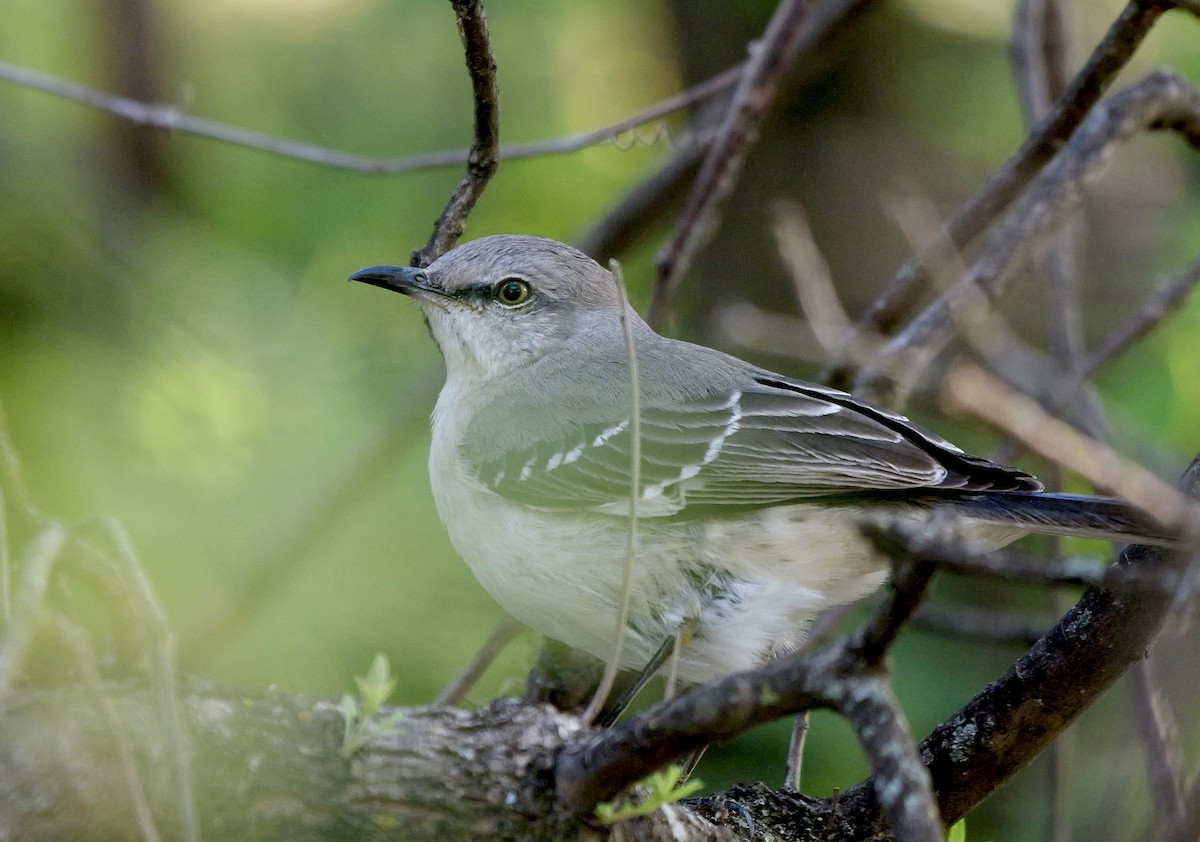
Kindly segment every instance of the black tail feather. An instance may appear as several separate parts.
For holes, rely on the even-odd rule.
[[[1180,534],[1158,522],[1151,516],[1121,499],[1101,496],[1027,492],[993,492],[979,495],[966,495],[955,500],[955,512],[981,521],[1018,527],[1041,533],[1067,536],[1097,538],[1126,543],[1138,543],[1177,547],[1182,543]]]

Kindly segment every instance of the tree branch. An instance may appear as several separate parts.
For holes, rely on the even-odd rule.
[[[891,333],[907,312],[911,310],[928,280],[928,264],[943,264],[948,256],[960,252],[985,230],[1021,193],[1042,167],[1051,160],[1088,114],[1135,52],[1160,16],[1175,4],[1161,0],[1130,0],[1074,78],[1052,112],[1043,119],[1017,150],[991,177],[981,191],[963,204],[943,227],[939,237],[925,249],[912,256],[898,271],[885,290],[857,322],[857,335],[849,340],[850,348],[864,335]],[[824,379],[843,387],[851,381],[852,370],[836,360],[834,367],[826,371]]]
[[[424,268],[452,248],[464,231],[466,220],[498,166],[499,134],[499,96],[496,79],[496,65],[490,42],[490,36],[481,0],[450,0],[456,15],[472,85],[474,106],[474,138],[468,157],[466,171],[439,218],[427,243],[412,253],[411,265]]]
[[[392,175],[467,164],[470,149],[447,150],[402,157],[370,157],[279,137],[228,124],[187,115],[178,106],[150,103],[111,94],[26,68],[0,62],[0,79],[77,102],[143,126],[186,134],[265,152],[287,158],[373,175]],[[627,118],[593,130],[559,138],[500,146],[498,158],[505,162],[573,152],[610,141],[646,124],[657,121],[729,88],[740,76],[742,65],[737,65],[711,78],[666,98]]]
[[[1168,71],[1156,71],[1099,106],[1079,128],[1065,148],[1041,172],[1000,224],[990,231],[980,252],[964,276],[878,351],[873,361],[861,370],[855,384],[856,391],[889,405],[902,401],[930,361],[950,341],[955,306],[978,289],[993,301],[1002,293],[1017,258],[1036,236],[1048,234],[1080,201],[1083,182],[1097,177],[1106,167],[1115,147],[1142,131],[1168,129],[1180,132],[1190,144],[1200,147],[1200,93],[1179,76]],[[884,360],[888,371],[903,371],[903,380],[892,384],[884,383],[881,372]]]
[[[650,324],[661,324],[670,306],[670,300],[694,253],[716,223],[720,205],[735,185],[746,154],[755,142],[758,127],[776,96],[783,76],[799,53],[814,0],[781,0],[760,42],[754,45],[724,122],[709,149],[680,220],[671,239],[657,257],[657,274],[648,316]],[[806,42],[813,43],[815,39],[809,34]]]

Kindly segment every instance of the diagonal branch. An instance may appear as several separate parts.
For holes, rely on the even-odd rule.
[[[696,133],[693,142],[685,145],[657,171],[628,193],[577,241],[578,248],[602,263],[620,254],[682,198],[686,181],[694,175],[707,153],[714,138],[709,130]],[[807,22],[800,52],[807,53],[850,24],[856,16],[865,12],[878,0],[820,0],[812,10]],[[743,65],[735,69],[740,76]]]
[[[929,262],[942,263],[947,256],[960,252],[985,230],[1021,193],[1042,167],[1047,164],[1072,135],[1130,59],[1160,16],[1175,4],[1164,0],[1130,0],[1074,78],[1052,112],[1034,129],[1021,146],[989,180],[982,190],[964,204],[944,226],[940,236],[934,243],[911,258],[898,270],[885,291],[863,315],[856,326],[860,334],[890,333],[915,304],[928,280]],[[851,370],[840,367],[826,372],[826,379],[842,385],[850,382]]]
[[[1200,94],[1189,83],[1170,71],[1156,71],[1103,103],[1086,120],[1067,145],[1038,176],[1000,224],[990,231],[978,256],[956,285],[945,292],[878,351],[874,360],[859,373],[855,390],[886,404],[901,402],[929,363],[951,338],[955,304],[979,290],[994,301],[1003,291],[1018,259],[1034,238],[1048,233],[1080,202],[1083,183],[1097,177],[1107,166],[1116,147],[1143,131],[1169,129],[1180,132],[1189,143],[1200,148]],[[904,379],[890,386],[882,381],[882,363],[887,360],[887,370],[904,372]]]
[[[1157,635],[1173,602],[1173,595],[1163,590],[1149,590],[1137,595],[1119,594],[1096,587],[1090,588],[1065,617],[999,679],[928,736],[921,745],[945,821],[955,822],[1040,752],[1130,666],[1140,660]],[[1131,546],[1124,551],[1117,566],[1169,573],[1181,565],[1181,557],[1161,548]],[[865,782],[844,793],[839,806],[852,815],[867,806],[875,797]],[[1196,458],[1185,474],[1180,486],[1194,499],[1200,492],[1200,457]]]
[[[657,257],[657,275],[649,312],[650,324],[661,324],[667,313],[674,290],[685,273],[696,250],[717,222],[720,205],[734,187],[746,155],[756,140],[757,129],[776,96],[784,73],[789,69],[804,43],[814,43],[813,27],[807,25],[815,0],[781,0],[760,42],[754,45],[725,120],[708,152],[674,235]]]

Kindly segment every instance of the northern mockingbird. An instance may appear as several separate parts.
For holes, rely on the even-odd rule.
[[[862,534],[864,524],[921,526],[931,520],[979,549],[999,547],[1030,531],[1134,541],[1171,542],[1163,529],[1118,499],[1045,493],[1033,475],[971,456],[899,415],[835,390],[775,374],[716,350],[660,336],[628,309],[640,372],[641,491],[638,504],[638,549],[622,668],[640,669],[681,627],[695,628],[676,665],[679,679],[695,683],[754,666],[799,644],[815,614],[871,592],[884,581],[890,564]],[[605,660],[611,654],[628,528],[631,437],[629,366],[620,318],[621,299],[611,274],[577,249],[541,237],[505,235],[477,239],[452,250],[425,269],[377,265],[350,277],[415,298],[446,360],[446,381],[435,406],[429,470],[437,508],[454,546],[492,596],[514,617],[551,637]]]

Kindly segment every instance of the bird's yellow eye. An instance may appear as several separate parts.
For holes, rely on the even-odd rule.
[[[527,301],[531,293],[531,287],[527,282],[518,278],[507,278],[500,281],[495,285],[493,293],[495,300],[504,306],[511,307],[517,306]]]

